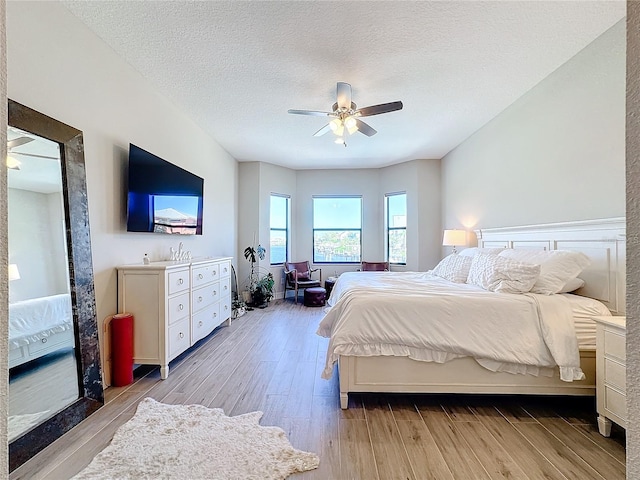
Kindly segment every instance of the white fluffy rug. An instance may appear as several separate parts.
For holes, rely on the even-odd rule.
[[[219,480],[244,479],[266,480],[287,478],[290,474],[315,469],[319,464],[318,455],[293,449],[283,430],[277,427],[263,427],[258,424],[263,412],[254,412],[233,417],[227,417],[220,408],[211,409],[198,405],[169,405],[160,403],[150,398],[146,398],[139,403],[135,416],[117,430],[110,445],[97,455],[86,469],[76,475],[73,479],[174,479],[187,480],[212,479]]]
[[[10,442],[16,438],[21,436],[36,425],[40,423],[40,421],[49,415],[49,410],[44,411],[31,414],[13,415],[8,417],[8,441]]]

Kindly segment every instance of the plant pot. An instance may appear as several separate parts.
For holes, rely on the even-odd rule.
[[[243,291],[242,292],[242,299],[246,304],[250,304],[252,300],[252,296],[250,291],[246,290],[245,290]]]

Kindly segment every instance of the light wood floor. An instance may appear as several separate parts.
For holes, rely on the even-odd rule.
[[[320,378],[327,341],[314,334],[323,311],[279,300],[266,309],[249,312],[228,327],[223,327],[172,363],[168,379],[160,381],[158,369],[150,369],[130,387],[107,389],[107,405],[13,473],[12,479],[67,479],[84,468],[96,454],[108,445],[116,429],[132,416],[139,401],[146,396],[169,404],[194,403],[223,408],[230,416],[260,409],[264,414],[261,424],[282,426],[295,448],[316,452],[321,458],[319,469],[296,475],[291,479],[417,479],[619,479],[625,478],[624,431],[616,428],[609,439],[600,436],[595,425],[594,399],[476,396],[424,395],[419,396],[366,394],[352,397],[349,410],[340,411],[336,376],[328,382]]]

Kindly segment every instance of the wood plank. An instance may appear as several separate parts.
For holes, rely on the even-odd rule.
[[[407,453],[409,461],[416,478],[422,480],[453,480],[454,478],[445,461],[433,437],[422,420],[396,420],[399,432]]]
[[[439,400],[433,400],[434,405],[427,405],[423,401],[418,407],[421,415],[430,432],[437,444],[451,472],[456,479],[490,479],[489,475],[472,451],[462,435],[455,429],[453,423],[440,405],[436,403]]]
[[[379,477],[376,466],[376,462],[366,420],[341,418],[339,421],[340,463],[340,479],[359,480],[388,480],[383,477]]]
[[[486,470],[492,479],[529,479],[522,469],[500,444],[496,441],[485,427],[479,421],[469,422],[458,421],[454,423],[454,428],[461,433],[464,438]]]
[[[496,408],[489,406],[479,407],[475,405],[472,409],[479,420],[491,434],[501,447],[507,451],[517,462],[521,469],[525,471],[531,480],[562,480],[566,478],[558,469],[554,467],[548,459],[532,446],[530,442],[514,428],[512,424],[501,415]]]
[[[603,479],[603,477],[591,467],[569,447],[559,440],[540,424],[523,423],[513,425],[540,453],[550,460],[557,469],[568,478],[584,479]]]
[[[566,445],[601,475],[608,480],[626,479],[626,472],[625,465],[618,461],[611,461],[613,457],[596,443],[587,437],[583,435],[576,429],[571,427],[565,419],[557,417],[548,417],[540,420],[543,426],[557,438]]]
[[[365,411],[378,472],[381,479],[411,479],[415,477],[394,418],[385,396],[369,395],[364,400]]]
[[[626,448],[625,450],[626,440],[624,430],[620,428],[618,436],[613,429],[612,432],[611,437],[605,437],[600,434],[596,424],[591,424],[587,425],[573,425],[576,429],[606,451],[619,462],[626,465]]]

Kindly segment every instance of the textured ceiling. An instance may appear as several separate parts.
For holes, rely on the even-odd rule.
[[[223,146],[232,156],[241,161],[263,161],[294,168],[342,168],[383,166],[419,158],[441,158],[626,15],[625,1],[529,1],[339,2],[265,1],[205,2],[63,1],[66,7]],[[326,124],[326,118],[286,114],[288,109],[331,110],[338,80],[353,86],[353,100],[359,107],[401,100],[405,109],[365,119],[379,133],[371,138],[357,133],[348,139],[347,148],[333,143],[332,133],[315,138],[311,135]]]

